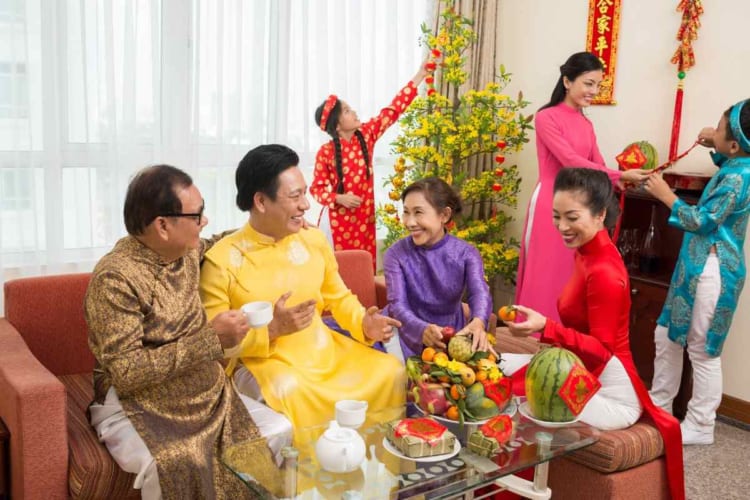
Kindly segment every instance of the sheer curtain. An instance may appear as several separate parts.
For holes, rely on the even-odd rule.
[[[207,233],[241,225],[246,217],[234,207],[234,166],[249,149],[262,143],[285,143],[297,151],[309,182],[316,150],[327,138],[314,124],[313,111],[332,92],[351,102],[362,118],[376,114],[416,71],[424,52],[417,42],[420,30],[431,10],[432,1],[276,0],[58,0],[3,0],[0,4],[0,278],[88,270],[125,232],[122,220],[122,204],[127,183],[134,172],[147,164],[171,163],[190,172],[204,196],[210,221]],[[375,149],[376,176],[384,177],[390,164],[388,144],[396,132],[395,126]],[[314,206],[307,218],[318,217]]]

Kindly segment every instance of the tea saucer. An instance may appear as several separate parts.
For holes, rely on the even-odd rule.
[[[459,453],[461,445],[458,439],[455,439],[454,443],[454,447],[451,452],[444,454],[417,458],[406,456],[385,437],[384,436],[382,443],[383,447],[390,453],[402,459],[417,462],[439,462],[451,458]]]

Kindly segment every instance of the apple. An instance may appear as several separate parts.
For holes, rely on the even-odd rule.
[[[442,328],[441,332],[443,337],[443,341],[447,344],[450,340],[455,334],[456,333],[455,328],[454,328],[450,326],[445,326],[447,327]]]

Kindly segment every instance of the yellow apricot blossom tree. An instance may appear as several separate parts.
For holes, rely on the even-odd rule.
[[[397,204],[405,187],[412,182],[425,177],[434,176],[442,178],[460,192],[464,203],[464,214],[450,228],[454,235],[475,245],[483,257],[486,275],[490,283],[497,275],[512,283],[518,264],[518,242],[506,234],[507,224],[513,219],[503,210],[516,207],[520,181],[517,166],[506,164],[506,154],[520,150],[528,141],[527,132],[531,127],[533,115],[523,116],[520,111],[528,104],[520,93],[515,99],[503,93],[512,75],[501,65],[494,79],[480,89],[463,89],[468,78],[466,53],[476,39],[471,20],[457,14],[451,4],[441,13],[437,33],[423,25],[421,42],[429,48],[435,75],[426,77],[427,95],[417,97],[400,120],[402,132],[391,145],[398,156],[393,173],[385,182],[392,202],[379,206],[377,211],[379,223],[387,229],[386,248],[406,234],[399,219]]]

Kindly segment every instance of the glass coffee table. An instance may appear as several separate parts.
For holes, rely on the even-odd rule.
[[[585,424],[575,423],[554,427],[542,426],[517,413],[513,417],[515,425],[514,435],[510,441],[501,447],[500,453],[488,459],[472,452],[465,445],[465,436],[460,436],[462,445],[454,455],[441,458],[411,459],[400,456],[385,439],[387,422],[409,415],[417,417],[421,415],[408,406],[368,413],[366,422],[357,430],[366,443],[366,458],[359,468],[350,473],[331,473],[320,469],[315,454],[315,443],[329,426],[325,425],[301,429],[295,436],[295,447],[282,450],[283,462],[276,476],[259,479],[258,474],[253,474],[253,453],[243,453],[243,447],[250,444],[240,444],[227,450],[223,458],[224,463],[257,492],[259,481],[272,496],[305,499],[326,499],[451,498],[491,485],[517,493],[527,498],[542,500],[550,498],[551,492],[547,485],[547,469],[549,461],[597,442],[599,434],[597,430]],[[533,481],[523,479],[512,474],[535,466]]]

